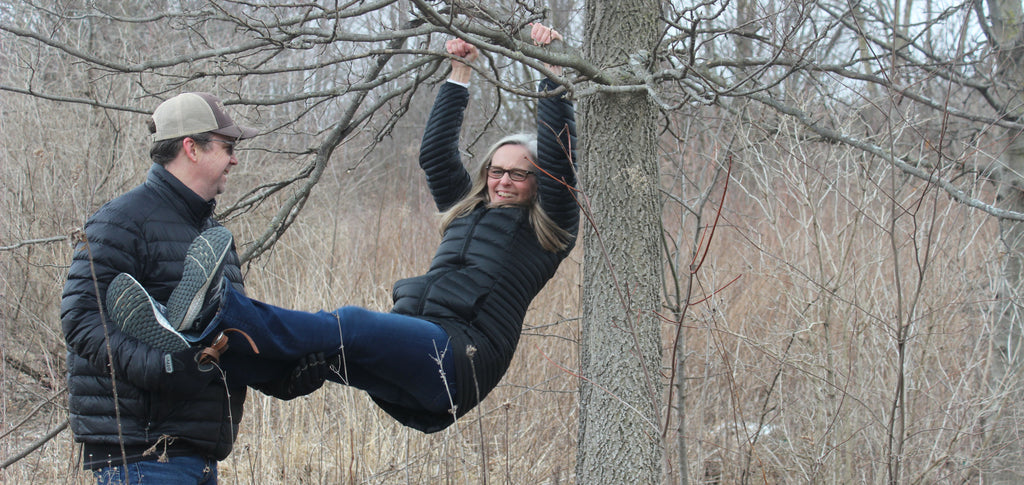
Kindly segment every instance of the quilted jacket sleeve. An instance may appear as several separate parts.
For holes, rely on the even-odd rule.
[[[538,164],[544,173],[538,175],[540,202],[545,211],[558,225],[573,235],[578,234],[579,212],[575,188],[577,184],[576,157],[577,140],[573,104],[562,96],[541,98],[538,105],[537,118],[538,142]],[[538,91],[542,92],[554,90],[559,86],[548,78],[541,81]]]
[[[459,136],[469,95],[466,87],[446,82],[439,89],[425,129],[420,148],[419,163],[425,173],[428,185],[439,211],[443,212],[463,198],[470,190],[471,178],[461,161],[459,146]]]
[[[124,379],[139,388],[155,392],[173,392],[161,385],[163,353],[120,332],[107,315],[105,307],[106,290],[111,280],[119,273],[141,274],[137,255],[146,254],[145,239],[130,219],[109,205],[100,210],[87,224],[85,230],[88,242],[79,242],[76,247],[61,301],[62,327],[69,350],[85,359],[95,368],[108,373],[112,367],[118,379]]]

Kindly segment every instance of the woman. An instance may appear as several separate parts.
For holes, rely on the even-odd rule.
[[[210,334],[230,329],[230,351],[219,361],[229,379],[251,384],[281,376],[301,357],[317,351],[329,356],[333,372],[327,378],[365,390],[387,412],[406,425],[428,433],[442,430],[479,403],[497,384],[506,371],[516,349],[527,307],[574,246],[580,216],[573,192],[576,181],[573,151],[576,144],[572,103],[557,95],[539,100],[537,134],[508,136],[490,148],[474,179],[459,160],[459,137],[472,69],[467,65],[479,55],[475,47],[459,39],[446,42],[446,50],[465,61],[452,61],[452,75],[438,92],[422,141],[419,160],[436,205],[442,213],[442,240],[427,274],[398,281],[393,288],[394,308],[387,314],[347,305],[332,312],[310,313],[283,309],[249,299],[228,285],[205,306],[219,303],[219,309],[206,328],[191,330],[207,341]],[[555,30],[536,24],[530,34],[539,45],[561,37]],[[554,90],[558,85],[547,78],[540,83],[541,92]],[[247,334],[260,352],[257,358],[241,335]],[[115,322],[119,309],[109,304]],[[203,272],[215,274],[215,268],[201,268]]]

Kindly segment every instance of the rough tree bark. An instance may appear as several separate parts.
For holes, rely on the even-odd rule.
[[[583,228],[586,241],[582,295],[581,368],[582,372],[577,483],[660,483],[663,448],[658,422],[661,407],[659,323],[655,313],[659,306],[659,222],[656,106],[643,90],[626,93],[601,93],[580,101],[584,191],[591,196],[588,215],[594,223]],[[639,73],[648,68],[642,52],[653,50],[659,37],[659,3],[652,0],[594,0],[586,2],[583,55],[596,65],[609,67],[633,56],[635,63],[614,75],[624,83],[635,84]]]

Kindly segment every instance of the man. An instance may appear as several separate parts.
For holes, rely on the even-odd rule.
[[[209,93],[183,93],[158,105],[148,126],[154,138],[150,153],[153,164],[144,183],[102,206],[85,224],[86,241],[78,242],[64,290],[61,308],[63,330],[68,348],[69,420],[77,442],[82,442],[84,468],[93,470],[99,483],[217,483],[217,462],[229,454],[236,436],[246,394],[246,387],[232,386],[214,366],[200,365],[201,346],[170,351],[132,337],[114,325],[103,305],[108,286],[118,273],[129,273],[160,303],[167,304],[183,273],[183,261],[190,245],[203,231],[219,225],[212,217],[216,196],[224,192],[230,170],[239,162],[233,151],[237,142],[257,135],[255,130],[234,124],[219,99]],[[240,292],[245,290],[234,243],[224,255],[223,277]],[[289,380],[263,388],[264,392],[285,399],[312,392],[319,384],[297,390],[295,373]]]

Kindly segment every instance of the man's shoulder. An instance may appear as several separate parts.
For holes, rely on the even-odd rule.
[[[167,232],[159,227],[169,230],[179,225],[189,225],[190,221],[180,207],[149,184],[144,183],[108,201],[89,217],[86,223],[87,232],[123,231],[138,235],[156,230],[158,233]]]
[[[146,214],[154,210],[154,194],[147,190],[144,185],[140,185],[112,199],[105,203],[94,213],[90,219],[94,221],[98,221],[115,219],[120,220],[131,220],[144,218]]]

